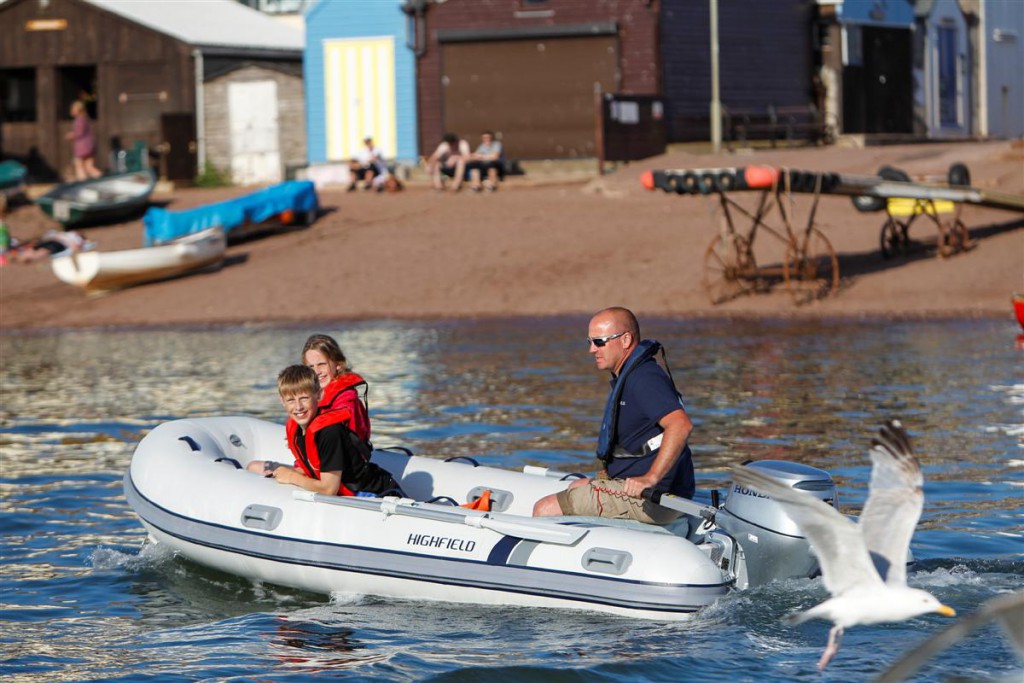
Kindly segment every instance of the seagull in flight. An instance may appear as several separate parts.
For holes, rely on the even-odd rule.
[[[733,467],[734,481],[769,496],[783,507],[805,534],[820,565],[823,583],[832,597],[805,611],[791,615],[787,623],[797,624],[816,618],[832,621],[828,644],[818,663],[818,668],[823,669],[837,652],[845,627],[908,620],[931,612],[955,617],[955,611],[924,590],[909,587],[906,582],[906,565],[909,544],[923,507],[923,478],[918,460],[913,454],[908,437],[899,421],[891,420],[882,427],[869,452],[873,464],[868,498],[858,522],[854,522],[823,501],[805,492],[789,487],[752,468]]]

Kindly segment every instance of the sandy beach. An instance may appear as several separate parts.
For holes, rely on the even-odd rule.
[[[702,285],[705,251],[719,230],[714,198],[647,192],[638,179],[648,169],[762,165],[870,175],[884,164],[894,165],[915,177],[944,176],[954,161],[969,166],[973,186],[1024,195],[1024,147],[1018,142],[940,143],[847,149],[838,147],[785,149],[717,155],[677,152],[623,166],[613,173],[580,181],[552,174],[510,178],[497,193],[439,193],[417,182],[399,194],[348,193],[332,188],[319,193],[323,213],[313,226],[276,232],[232,245],[222,269],[93,297],[57,280],[47,264],[8,264],[0,268],[0,327],[3,331],[84,327],[197,325],[379,318],[534,316],[591,312],[612,304],[629,306],[642,315],[676,316],[947,317],[1012,317],[1011,294],[1024,288],[1024,214],[966,205],[962,216],[975,247],[945,259],[936,255],[937,228],[926,220],[913,223],[911,254],[883,260],[878,235],[886,213],[860,213],[846,197],[822,197],[814,222],[838,252],[841,283],[836,295],[798,306],[782,285],[712,306]],[[102,250],[135,249],[142,244],[142,220],[80,230]],[[255,188],[189,189],[152,197],[174,211],[250,192]],[[6,219],[12,235],[25,241],[56,225],[33,204],[15,206]],[[779,259],[771,236],[757,236],[758,263]],[[790,208],[802,226],[812,203],[808,195],[797,195]],[[757,195],[746,193],[736,199],[751,208]]]

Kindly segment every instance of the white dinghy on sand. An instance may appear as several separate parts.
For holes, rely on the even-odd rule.
[[[90,251],[64,254],[51,258],[51,266],[54,274],[65,283],[79,287],[91,294],[96,294],[149,282],[171,278],[198,271],[220,267],[225,256],[226,241],[223,229],[216,227],[184,237],[177,241],[160,246],[118,251]]]

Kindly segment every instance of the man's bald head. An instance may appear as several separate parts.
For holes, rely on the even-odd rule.
[[[617,329],[630,332],[635,340],[639,342],[640,336],[639,322],[631,310],[621,307],[608,307],[595,314],[594,319],[608,320]]]

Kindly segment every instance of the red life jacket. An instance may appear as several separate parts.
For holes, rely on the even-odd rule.
[[[323,394],[319,407],[322,412],[338,412],[346,417],[346,426],[365,442],[370,442],[370,422],[366,406],[360,399],[358,388],[363,387],[365,391],[368,385],[362,377],[355,373],[350,372],[337,377],[326,386],[322,388]]]
[[[315,439],[315,434],[325,427],[335,424],[348,422],[350,416],[340,411],[326,411],[318,414],[308,426],[304,435],[299,431],[299,427],[294,419],[289,418],[286,424],[286,432],[289,447],[295,459],[294,467],[310,478],[320,480],[320,459]],[[356,495],[342,482],[338,491],[335,495],[348,496]],[[299,438],[305,438],[305,447],[306,459],[301,458],[301,451],[296,443]]]

